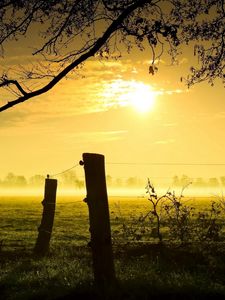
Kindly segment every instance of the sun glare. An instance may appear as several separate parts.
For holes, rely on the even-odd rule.
[[[153,109],[155,101],[155,97],[156,93],[152,90],[151,86],[139,81],[126,81],[119,79],[121,80],[116,80],[105,86],[104,89],[103,98],[106,99],[106,106],[132,107],[136,111],[140,113],[144,113],[148,112]]]
[[[131,82],[130,85],[130,91],[129,91],[123,95],[124,100],[127,100],[128,104],[128,105],[132,106],[135,110],[141,113],[144,113],[149,111],[153,108],[154,102],[154,94],[149,86],[143,83],[139,82]]]

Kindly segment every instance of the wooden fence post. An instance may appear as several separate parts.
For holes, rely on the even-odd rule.
[[[48,179],[49,175],[45,180],[45,184],[44,199],[42,202],[43,207],[43,211],[41,223],[38,229],[39,232],[38,235],[35,247],[34,248],[34,253],[37,255],[43,256],[47,254],[49,247],[52,231],[54,219],[55,212],[56,198],[57,180],[55,179]]]
[[[115,283],[115,274],[111,238],[110,219],[109,212],[107,190],[106,185],[105,170],[104,155],[89,153],[83,153],[83,160],[80,164],[84,165],[85,176],[87,195],[85,201],[88,205],[91,239],[91,245],[93,261],[93,267],[95,283],[102,289],[112,288]]]

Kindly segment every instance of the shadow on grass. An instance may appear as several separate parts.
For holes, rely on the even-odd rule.
[[[183,246],[158,244],[131,243],[122,245],[114,245],[115,264],[118,281],[116,288],[112,289],[107,293],[95,288],[90,275],[91,269],[91,261],[90,250],[86,247],[73,247],[67,253],[56,249],[48,256],[42,260],[34,257],[32,252],[27,251],[13,252],[1,252],[0,259],[2,270],[7,264],[11,263],[11,269],[0,283],[0,299],[33,300],[39,299],[44,300],[95,299],[131,300],[142,299],[186,299],[190,300],[217,299],[225,299],[225,249],[224,245],[218,244],[214,244],[199,248],[199,245],[187,245]],[[83,268],[81,275],[77,275],[79,271],[79,268]],[[77,276],[77,280],[70,281]],[[67,281],[72,284],[67,286]],[[43,263],[47,264],[45,267]]]
[[[225,252],[222,244],[218,249],[218,245],[214,244],[204,250],[192,245],[185,245],[179,247],[175,245],[169,247],[161,244],[136,244],[127,244],[114,249],[115,257],[115,261],[120,261],[119,266],[117,266],[118,284],[116,289],[106,294],[102,294],[91,286],[85,285],[76,288],[67,295],[56,300],[80,299],[116,299],[120,300],[153,299],[185,299],[189,300],[218,299],[225,299],[225,278],[224,274],[225,266]]]
[[[119,283],[118,290],[106,294],[91,288],[88,286],[84,286],[78,290],[77,288],[73,291],[62,297],[57,297],[53,299],[56,300],[82,299],[94,299],[123,300],[135,300],[142,299],[157,300],[164,299],[168,300],[172,299],[187,300],[197,300],[216,299],[220,300],[225,299],[225,294],[215,291],[202,290],[189,288],[181,288],[179,291],[176,286],[173,288],[168,288],[160,289],[154,286],[148,285],[142,282],[138,282],[135,278],[134,280],[124,283]]]

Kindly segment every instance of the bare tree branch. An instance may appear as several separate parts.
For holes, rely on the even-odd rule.
[[[33,16],[35,12],[36,11],[37,11],[39,6],[36,4],[30,14],[27,16],[16,26],[4,36],[0,39],[0,44],[3,44],[8,38],[14,34],[21,28],[25,25],[25,28],[23,30],[23,34],[25,34],[29,26],[32,21]]]
[[[43,51],[44,49],[53,44],[53,50],[56,55],[57,53],[57,51],[55,49],[55,44],[57,40],[60,36],[66,27],[68,23],[74,9],[77,4],[76,1],[75,1],[70,11],[63,24],[59,29],[55,36],[54,36],[47,41],[42,47],[34,52],[33,55],[35,55]]]
[[[18,82],[17,80],[11,80],[5,79],[4,81],[0,83],[0,88],[2,87],[11,85],[11,84],[16,86],[19,91],[20,91],[23,96],[26,96],[27,94],[27,93]]]
[[[134,10],[146,4],[151,2],[151,0],[139,0],[126,8],[118,17],[118,18],[114,20],[104,33],[96,42],[92,48],[86,53],[82,55],[76,60],[63,69],[60,73],[55,76],[53,80],[43,87],[37,90],[27,93],[23,90],[21,86],[19,85],[16,87],[20,87],[20,91],[24,94],[16,100],[10,101],[6,104],[0,107],[0,112],[32,98],[47,92],[52,88],[63,78],[72,70],[85,61],[89,58],[95,55],[110,37],[113,32],[117,30],[119,26]],[[7,85],[7,79],[6,81],[4,85]]]
[[[215,79],[219,78],[225,81],[224,70],[225,49],[224,32],[224,0],[201,0],[197,1],[181,0],[70,0],[62,1],[58,0],[48,1],[22,0],[18,1],[2,0],[0,4],[0,46],[1,53],[7,53],[6,43],[19,39],[21,34],[28,38],[28,32],[32,34],[32,29],[40,25],[38,33],[34,30],[37,37],[33,54],[37,55],[33,62],[27,62],[23,65],[14,66],[14,71],[9,66],[6,77],[5,69],[0,78],[0,87],[11,91],[16,98],[0,107],[0,112],[47,92],[52,88],[72,71],[83,65],[86,60],[96,55],[99,59],[120,57],[124,51],[130,52],[133,46],[143,51],[148,43],[151,50],[151,64],[148,70],[152,75],[157,68],[154,64],[157,59],[161,58],[165,51],[169,54],[172,61],[176,61],[180,44],[196,43],[194,55],[198,56],[198,65],[190,68],[190,74],[185,80],[188,86],[206,80],[212,84]],[[32,80],[40,80],[40,85],[34,87]]]

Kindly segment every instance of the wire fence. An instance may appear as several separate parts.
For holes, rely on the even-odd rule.
[[[142,166],[140,167],[147,166],[161,166],[159,167],[168,166],[179,166],[183,167],[190,166],[209,167],[225,167],[225,163],[189,163],[171,162],[105,162],[106,166],[120,166],[124,167],[129,166],[136,166],[134,167]],[[48,178],[56,177],[75,169],[80,166],[80,162],[71,167],[57,173],[51,174],[47,174]],[[171,176],[154,176],[151,178],[158,179],[171,179]],[[126,176],[120,176],[120,178],[129,178]],[[78,176],[83,178],[85,176]],[[129,175],[132,176],[132,174]]]
[[[156,162],[150,161],[146,162],[117,161],[106,160],[105,164],[106,168],[106,178],[108,191],[110,192],[114,189],[126,189],[126,192],[132,193],[135,189],[139,189],[137,193],[145,193],[148,177],[156,189],[167,189],[169,188],[178,190],[184,185],[185,175],[187,180],[192,183],[189,190],[196,190],[196,188],[207,190],[208,186],[212,187],[210,192],[219,192],[225,189],[225,163],[201,162],[178,162],[164,161]],[[56,172],[49,172],[46,178],[57,178],[60,192],[70,195],[75,194],[85,194],[85,179],[83,167],[81,165],[79,160],[75,160],[75,164],[68,168],[63,169]],[[27,190],[41,187],[44,175],[34,183],[27,180]],[[9,186],[9,191],[11,194],[12,190]],[[4,186],[2,180],[2,188]],[[5,185],[6,189],[9,185]],[[24,188],[25,186],[20,185]]]
[[[49,175],[49,174],[46,176],[51,177],[55,177],[61,175],[74,169],[78,167],[79,165],[79,163],[73,166],[58,173]]]
[[[180,184],[177,183],[177,186],[182,185],[182,176],[185,177],[185,170],[182,175],[177,176],[173,171],[177,166],[186,168],[184,167],[224,167],[225,163],[214,163],[208,162],[202,163],[190,162],[186,163],[180,162],[132,162],[106,161],[106,168],[114,168],[114,173],[116,173],[116,176],[107,175],[107,182],[109,187],[121,187],[119,188],[128,187],[135,187],[140,186],[144,187],[146,183],[148,178],[155,184],[160,187],[170,187],[176,185],[175,178],[176,176],[180,180]],[[212,184],[214,187],[219,186],[217,187],[225,186],[225,182],[221,182],[222,179],[217,180],[217,176],[211,176],[207,178],[199,176],[194,178],[191,176],[186,175],[186,180],[189,180],[189,182],[195,182],[194,187],[202,185]],[[64,170],[60,172],[49,175],[48,174],[48,178],[58,177],[66,173],[76,169],[80,166],[80,162],[71,167]],[[72,174],[71,178],[67,178],[69,180],[77,179],[76,180],[84,183],[84,172],[81,167],[80,169],[82,172],[79,174],[76,173]],[[144,175],[142,171],[144,167],[148,168],[149,166],[153,166],[157,168],[155,170],[151,168],[147,171],[151,174]],[[167,171],[167,174],[161,176],[160,172],[158,167],[165,167],[165,170],[161,170],[163,172]],[[115,167],[117,170],[117,166],[123,168],[123,172],[115,172]],[[142,172],[142,178],[136,175],[135,175],[136,171]],[[169,167],[170,173],[173,172],[173,175],[168,175],[168,165]],[[210,177],[212,180],[212,177],[216,178],[217,182],[215,180],[210,182]],[[126,168],[131,166],[131,170],[127,172]],[[74,182],[74,185],[78,184]],[[66,182],[66,177],[64,179]],[[69,183],[73,184],[72,182]]]

